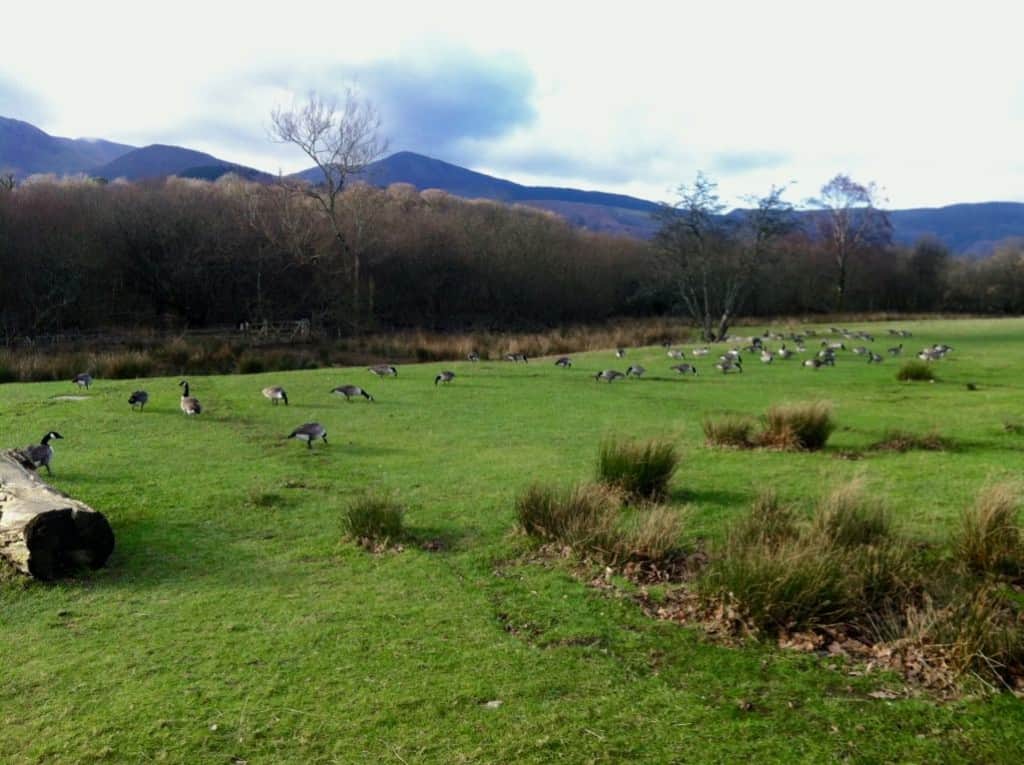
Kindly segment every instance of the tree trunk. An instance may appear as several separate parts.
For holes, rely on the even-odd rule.
[[[28,468],[16,450],[0,452],[0,557],[6,558],[18,571],[43,580],[54,579],[84,565],[95,569],[103,566],[114,548],[114,535],[108,521],[101,513],[49,486]]]

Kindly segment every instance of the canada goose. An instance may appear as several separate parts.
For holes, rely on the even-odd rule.
[[[692,355],[698,357],[705,356],[709,355],[710,351],[706,346],[701,348],[696,348],[692,350]]]
[[[129,397],[128,402],[133,410],[137,405],[140,411],[143,409],[149,398],[148,393],[144,390],[136,390]]]
[[[624,358],[626,354],[626,349],[619,347],[615,352],[615,354],[616,358]]]
[[[667,351],[667,357],[675,359],[681,359],[685,358],[685,354],[683,350],[671,349]]]
[[[882,363],[884,359],[881,355],[871,351],[868,356],[868,363]]]
[[[262,389],[262,395],[270,400],[275,406],[279,401],[283,401],[285,405],[288,405],[288,398],[285,390],[279,386],[272,386]]]
[[[285,439],[292,439],[292,438],[306,442],[309,449],[312,449],[312,442],[319,438],[326,444],[328,443],[327,438],[327,433],[323,426],[315,422],[304,424],[292,431]]]
[[[697,375],[697,368],[691,364],[685,363],[680,364],[672,366],[670,369],[680,374],[688,374]]]
[[[817,369],[823,366],[823,362],[817,358],[812,358],[803,361],[803,366],[808,368]]]
[[[570,368],[572,365],[572,361],[570,357],[566,356],[562,356],[555,361],[555,365],[564,368]]]
[[[781,359],[785,360],[789,359],[794,355],[794,351],[787,348],[784,343],[778,351],[777,354]]]
[[[63,439],[62,435],[55,431],[50,431],[41,439],[40,443],[29,446],[24,449],[24,454],[37,470],[41,467],[45,466],[49,474],[53,474],[50,464],[54,454],[54,450],[50,443],[51,439]]]
[[[190,390],[188,381],[182,380],[179,384],[183,389],[180,401],[180,407],[184,414],[189,416],[193,415],[200,414],[202,410],[201,404],[197,398],[190,396]]]
[[[368,371],[380,377],[398,377],[398,370],[393,366],[383,364],[368,367]]]
[[[603,380],[610,383],[617,379],[624,378],[624,374],[615,370],[607,369],[595,374],[595,380],[599,381]]]
[[[525,353],[507,353],[504,357],[506,361],[517,362],[521,361],[528,364],[528,359]]]
[[[774,360],[775,354],[768,350],[763,350],[760,355],[760,360],[764,363],[771,364]]]
[[[345,396],[346,400],[350,402],[354,396],[361,396],[365,398],[370,402],[374,401],[374,397],[359,386],[350,384],[346,384],[332,389],[333,394]]]
[[[724,374],[731,372],[736,372],[743,373],[742,364],[736,359],[731,359],[724,355],[716,365],[715,363],[715,368],[720,370]]]
[[[867,348],[863,346],[857,346],[852,349],[852,352],[857,355],[864,355],[869,352]]]
[[[646,371],[646,369],[639,365],[630,365],[626,372],[626,376],[642,377]]]
[[[479,353],[474,350],[467,354],[467,360],[474,363],[479,362],[480,358]]]
[[[436,376],[434,382],[435,386],[439,383],[448,383],[454,379],[456,375],[453,371],[444,370]]]
[[[72,383],[81,388],[89,389],[93,380],[92,376],[88,373],[79,373],[72,379]]]
[[[903,350],[903,344],[901,343],[896,346],[889,348],[887,352],[891,355],[895,357],[901,355]]]

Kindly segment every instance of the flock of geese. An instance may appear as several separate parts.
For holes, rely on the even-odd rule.
[[[817,339],[818,333],[810,329],[802,333],[781,334],[770,332],[763,337],[729,337],[724,341],[738,344],[720,355],[713,367],[723,374],[742,373],[744,355],[753,355],[766,364],[793,359],[796,355],[809,353],[809,342]],[[827,338],[821,339],[813,356],[802,360],[802,366],[813,369],[834,367],[839,353],[848,351],[872,364],[881,363],[886,358],[862,343],[875,343],[875,338],[869,333],[832,327]],[[52,474],[51,463],[54,453],[52,441],[64,437],[56,431],[49,431],[39,442],[19,450],[19,457],[37,470],[44,467]],[[286,438],[303,441],[310,450],[316,440],[328,443],[326,429],[319,422],[307,422],[294,429]],[[641,378],[648,371],[642,366],[633,363],[623,372],[613,369],[605,369],[594,373],[595,381],[609,383],[629,377]],[[667,358],[681,362],[668,368],[680,375],[697,375],[697,365],[686,360],[686,351],[663,342]],[[203,409],[199,399],[192,395],[188,380],[181,380],[180,410],[188,417],[200,415]],[[332,389],[330,393],[344,397],[348,403],[361,397],[372,403],[375,397],[359,385],[345,384]],[[943,358],[954,349],[944,343],[921,348],[916,357],[928,363]],[[287,392],[280,385],[262,388],[262,395],[275,405],[289,403]],[[149,392],[136,389],[127,400],[133,410],[143,411],[149,400]],[[379,377],[398,377],[398,369],[388,363],[367,367],[369,372]],[[90,374],[80,373],[71,382],[80,388],[89,389],[95,379]],[[453,371],[443,370],[434,379],[434,386],[451,383],[457,377]],[[712,352],[708,346],[691,348],[690,353],[693,358],[708,358]],[[526,354],[517,352],[503,355],[505,361],[530,363]],[[553,363],[564,370],[571,368],[574,362],[570,356],[560,356]],[[887,356],[900,357],[905,349],[901,342],[887,349]],[[889,334],[902,339],[913,337],[909,331],[890,328]],[[475,363],[481,360],[480,353],[473,351],[467,355],[467,360]],[[615,352],[615,358],[626,358],[627,350],[620,347]],[[777,343],[773,350],[768,343]]]

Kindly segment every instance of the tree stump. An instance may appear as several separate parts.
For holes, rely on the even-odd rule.
[[[38,579],[49,580],[69,573],[81,566],[99,568],[107,561],[114,547],[114,533],[103,514],[51,487],[38,477],[17,450],[0,452],[0,556],[7,559],[17,570]]]

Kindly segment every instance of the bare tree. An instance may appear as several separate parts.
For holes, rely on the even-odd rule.
[[[16,178],[13,172],[4,170],[0,170],[0,191],[12,191],[16,185]]]
[[[869,247],[887,245],[891,240],[892,227],[887,213],[878,206],[882,200],[880,191],[874,182],[864,185],[856,182],[844,174],[837,174],[822,187],[819,196],[808,200],[811,205],[821,210],[816,221],[823,239],[827,243],[836,266],[835,311],[843,310],[849,272],[853,259]]]
[[[775,241],[793,227],[792,206],[782,199],[785,188],[773,187],[765,197],[752,199],[753,209],[726,214],[717,192],[717,184],[699,172],[693,186],[679,186],[679,200],[673,205],[664,205],[656,215],[662,224],[655,238],[655,244],[669,259],[678,284],[680,298],[686,311],[701,329],[703,339],[710,342],[724,338],[756,281],[759,269]]]
[[[358,251],[352,249],[346,236],[339,204],[339,198],[351,177],[360,174],[386,151],[387,144],[380,134],[381,122],[379,115],[372,103],[349,90],[341,105],[311,92],[304,104],[288,110],[277,108],[271,114],[270,132],[275,141],[296,146],[312,161],[320,172],[320,182],[307,184],[282,183],[292,190],[299,190],[317,203],[327,220],[337,243],[338,253],[350,268],[353,317],[358,317],[360,312],[360,259]]]

